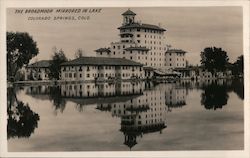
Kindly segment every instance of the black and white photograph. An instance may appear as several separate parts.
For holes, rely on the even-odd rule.
[[[49,6],[22,7],[5,7],[5,14],[6,26],[4,37],[6,50],[1,50],[5,55],[5,64],[6,102],[2,105],[6,107],[6,126],[6,145],[7,153],[24,153],[53,153],[57,152],[78,153],[84,157],[84,153],[115,152],[119,158],[119,152],[132,155],[138,152],[164,152],[166,157],[168,152],[187,152],[186,156],[193,157],[189,152],[195,153],[200,151],[213,152],[224,152],[223,157],[230,157],[230,151],[242,152],[245,157],[249,157],[249,142],[246,138],[249,128],[246,124],[247,98],[245,81],[250,76],[245,74],[249,56],[249,50],[245,44],[245,10],[241,5],[177,6],[159,5],[153,6],[124,5],[106,7],[100,6],[63,6],[53,7]]]

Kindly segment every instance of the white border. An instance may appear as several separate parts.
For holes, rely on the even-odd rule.
[[[171,157],[182,158],[180,157],[201,158],[210,158],[214,157],[225,158],[250,158],[250,139],[249,135],[250,121],[249,123],[250,109],[248,103],[250,103],[249,96],[249,87],[250,89],[249,80],[249,60],[250,62],[249,49],[249,1],[231,1],[227,0],[221,1],[184,1],[144,0],[143,2],[140,0],[125,0],[121,1],[113,0],[74,0],[56,0],[52,1],[46,0],[0,0],[0,21],[1,26],[0,29],[0,40],[1,60],[0,73],[1,71],[0,80],[0,96],[1,100],[0,111],[1,134],[0,145],[0,157],[71,157]],[[245,94],[244,103],[244,135],[245,141],[244,146],[244,150],[240,151],[241,150],[209,151],[160,151],[162,152],[153,151],[113,152],[7,152],[7,117],[6,113],[7,109],[6,106],[7,100],[6,96],[7,92],[6,85],[6,40],[6,8],[11,7],[23,7],[27,8],[32,7],[153,7],[151,6],[157,7],[172,6],[185,7],[216,6],[239,6],[243,7],[243,25],[244,63],[245,78],[244,85],[245,89],[244,94]]]

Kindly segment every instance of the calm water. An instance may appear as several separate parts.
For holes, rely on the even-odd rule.
[[[202,82],[184,81],[176,83],[131,82],[125,82],[113,84],[105,83],[96,84],[92,83],[75,83],[65,84],[58,86],[39,85],[25,86],[19,86],[8,90],[8,151],[106,151],[151,150],[153,151],[160,150],[238,150],[244,148],[244,116],[243,112],[244,106],[243,82],[239,80],[228,81],[224,80]]]

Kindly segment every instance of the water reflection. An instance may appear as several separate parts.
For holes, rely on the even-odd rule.
[[[15,92],[14,88],[8,88],[7,91],[8,100],[7,101],[7,111],[8,117],[7,132],[7,136],[8,140],[10,138],[19,137],[17,138],[24,137],[30,137],[32,133],[34,133],[35,128],[37,128],[38,127],[39,115],[31,110],[28,104],[18,100],[16,96],[16,92]]]
[[[203,91],[201,95],[201,104],[207,109],[213,109],[215,110],[219,108],[221,109],[223,106],[227,105],[228,98],[227,89],[226,85],[224,85],[216,84],[216,82],[211,83],[213,84],[207,85],[206,85],[202,87]]]
[[[166,83],[162,84],[150,82],[123,82],[111,84],[109,83],[72,83],[62,84],[58,86],[39,85],[37,86],[26,86],[25,89],[26,94],[36,99],[48,100],[52,103],[55,114],[64,112],[68,102],[74,103],[75,109],[80,112],[84,112],[84,107],[88,105],[95,106],[95,109],[101,112],[105,112],[120,120],[120,132],[123,134],[124,140],[123,144],[127,146],[131,149],[138,143],[138,139],[143,138],[145,134],[156,133],[161,134],[165,128],[167,130],[167,117],[168,113],[189,105],[186,101],[189,93],[195,89],[201,91],[200,101],[204,109],[213,110],[221,109],[226,106],[229,98],[229,92],[234,92],[238,95],[240,99],[244,99],[244,91],[243,80],[208,80],[203,82],[185,81],[174,83]],[[30,131],[30,134],[25,134],[28,138],[37,126],[37,121],[39,120],[39,116],[30,109],[28,105],[20,101],[16,101],[16,109],[20,111],[21,106],[24,110],[19,113],[21,113],[27,122],[26,129]],[[8,112],[10,120],[8,124],[8,135],[24,135],[22,129],[17,125],[18,121],[12,116],[14,112],[12,108],[8,108]],[[13,105],[13,99],[9,99],[8,105]],[[8,90],[8,97],[12,96],[11,91]],[[10,119],[14,118],[14,122]],[[12,126],[16,126],[16,129]]]
[[[209,110],[211,109],[215,110],[217,109],[221,109],[228,104],[227,103],[229,97],[228,92],[234,91],[241,99],[244,99],[244,90],[243,81],[241,80],[210,80],[207,82],[205,82],[201,84],[201,88],[203,91],[201,95],[201,105],[204,105],[205,108]]]

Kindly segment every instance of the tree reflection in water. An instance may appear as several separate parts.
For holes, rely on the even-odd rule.
[[[52,100],[54,107],[54,111],[56,115],[57,113],[58,109],[62,114],[64,110],[66,105],[66,101],[63,99],[62,98],[61,94],[61,90],[60,86],[50,86],[52,87],[48,87],[50,88],[49,93],[50,100]]]
[[[38,126],[38,122],[40,119],[39,115],[31,110],[28,104],[26,104],[23,102],[18,100],[16,96],[16,92],[15,92],[14,88],[8,88],[7,91],[7,99],[8,97],[7,106],[8,121],[7,128],[7,135],[8,139],[11,138],[18,137],[18,138],[22,137],[26,137],[26,138],[30,137],[32,133],[34,133],[35,128],[39,127]]]
[[[220,85],[221,84],[217,84],[217,81],[213,81],[211,84],[202,86],[203,91],[201,95],[201,105],[204,105],[206,109],[213,109],[215,110],[219,108],[222,109],[223,106],[227,105],[227,102],[229,97],[227,93],[227,91],[228,87],[224,84]]]
[[[244,80],[242,79],[235,79],[237,80],[233,80],[232,83],[232,88],[235,93],[236,93],[239,98],[243,100],[244,98],[244,82],[243,84]]]
[[[219,108],[220,110],[223,106],[227,105],[227,102],[229,97],[228,92],[230,92],[232,91],[236,93],[239,98],[243,100],[244,98],[244,85],[243,80],[239,79],[233,79],[235,80],[228,81],[226,80],[225,82],[221,83],[214,81],[206,85],[205,83],[201,88],[203,91],[201,95],[201,104],[205,106],[206,109],[213,109],[215,110]]]

